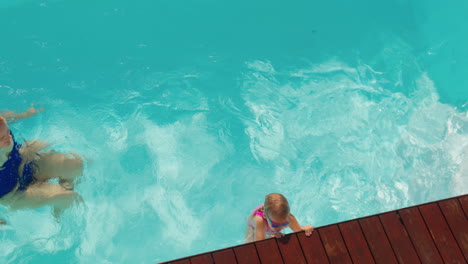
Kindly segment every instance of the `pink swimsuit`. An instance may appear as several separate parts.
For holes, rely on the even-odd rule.
[[[254,216],[256,215],[261,217],[265,223],[266,225],[266,233],[270,235],[273,234],[278,233],[274,231],[273,231],[268,224],[268,223],[265,216],[264,215],[264,210],[263,212],[264,206],[265,205],[261,204],[254,209],[251,215]],[[249,220],[248,225],[255,230],[255,226],[253,225],[252,221]]]

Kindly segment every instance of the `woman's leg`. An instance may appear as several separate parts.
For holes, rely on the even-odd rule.
[[[38,182],[29,186],[25,191],[17,193],[16,197],[9,203],[11,209],[36,208],[44,206],[49,205],[54,207],[54,215],[58,216],[59,213],[65,209],[71,206],[74,201],[80,201],[82,200],[80,195],[72,191],[66,189],[59,184],[54,184],[47,182]]]
[[[34,176],[38,181],[44,181],[48,179],[58,177],[62,180],[66,181],[71,182],[76,178],[82,175],[83,167],[83,160],[79,155],[74,153],[67,154],[51,151],[49,152],[41,153],[36,161],[34,161],[37,166]]]

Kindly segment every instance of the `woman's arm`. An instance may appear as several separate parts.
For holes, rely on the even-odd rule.
[[[14,123],[19,120],[31,117],[32,116],[37,114],[38,112],[38,110],[32,106],[26,111],[22,113],[16,113],[12,111],[2,112],[1,111],[0,116],[4,117],[7,121],[8,124]]]

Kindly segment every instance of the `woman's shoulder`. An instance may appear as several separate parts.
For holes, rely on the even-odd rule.
[[[0,171],[6,161],[9,159],[9,155],[13,148],[12,146],[8,146],[4,147],[0,147]]]

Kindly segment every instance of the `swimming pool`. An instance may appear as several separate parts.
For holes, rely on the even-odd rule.
[[[468,192],[468,84],[464,73],[468,68],[466,20],[467,2],[457,1],[442,5],[436,1],[356,1],[352,3],[296,1],[285,3],[277,1],[138,1],[45,0],[40,2],[19,0],[0,5],[0,109],[24,110],[31,103],[41,103],[46,110],[39,115],[11,127],[21,139],[41,138],[53,143],[55,149],[78,152],[88,160],[82,182],[76,188],[86,202],[65,212],[60,223],[54,221],[49,208],[11,212],[0,206],[0,214],[10,225],[0,228],[0,263],[153,263],[243,243],[246,216],[270,192],[282,192],[289,200],[293,211],[300,222],[318,226]]]

